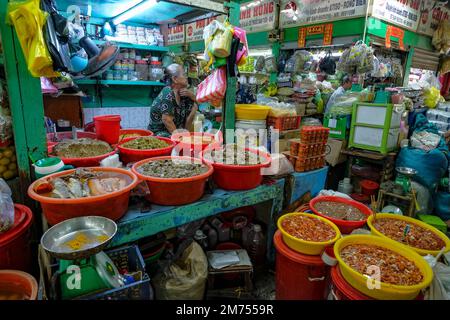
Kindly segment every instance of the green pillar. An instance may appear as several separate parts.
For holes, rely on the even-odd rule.
[[[281,42],[279,41],[277,41],[272,43],[272,54],[275,58],[278,63],[279,60],[280,53],[281,47]],[[269,79],[271,83],[276,83],[277,81],[277,77],[278,73],[276,72],[270,74],[270,79]]]
[[[227,134],[226,129],[235,130],[235,114],[236,90],[237,81],[236,77],[231,77],[227,74],[227,87],[224,107],[222,121],[222,129],[225,134],[224,135],[225,143],[234,143],[234,133]],[[239,26],[240,18],[240,4],[236,2],[230,2],[223,4],[229,8],[229,20],[232,25]]]
[[[414,55],[414,49],[415,48],[411,47],[408,53],[407,59],[405,67],[405,71],[403,85],[405,87],[407,87],[409,83],[409,76],[412,64],[412,59]]]
[[[37,160],[46,156],[46,136],[44,122],[44,110],[42,94],[40,84],[40,79],[32,77],[28,70],[26,62],[18,39],[14,28],[6,23],[7,6],[7,2],[3,2],[0,6],[0,32],[2,41],[5,69],[10,106],[13,122],[14,137],[16,150],[21,187],[26,195],[26,189],[31,180],[30,171],[31,173],[30,158]]]

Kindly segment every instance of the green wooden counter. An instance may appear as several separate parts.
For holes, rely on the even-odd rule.
[[[254,189],[245,191],[226,191],[219,189],[215,190],[213,194],[208,194],[198,201],[194,203],[182,206],[162,206],[152,205],[151,211],[146,213],[141,213],[138,208],[131,207],[124,217],[118,223],[118,231],[110,246],[116,246],[135,241],[184,224],[212,216],[241,207],[253,205],[269,201],[272,201],[269,231],[269,235],[272,235],[276,227],[271,218],[282,210],[284,187],[284,179],[279,179],[262,185]],[[268,238],[268,252],[272,251],[271,244],[272,242],[270,236]]]

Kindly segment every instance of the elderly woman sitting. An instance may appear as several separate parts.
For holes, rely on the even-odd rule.
[[[168,86],[164,87],[153,103],[150,109],[150,121],[148,129],[152,131],[158,136],[170,137],[173,132],[177,129],[190,129],[197,110],[198,109],[195,96],[191,91],[187,90],[188,84],[188,80],[185,74],[183,67],[177,64],[170,64],[165,71],[165,80]]]

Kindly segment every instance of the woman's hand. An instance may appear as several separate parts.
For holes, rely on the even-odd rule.
[[[182,97],[186,97],[190,98],[193,102],[196,102],[196,98],[194,94],[194,93],[187,89],[181,89],[179,92],[180,96]]]

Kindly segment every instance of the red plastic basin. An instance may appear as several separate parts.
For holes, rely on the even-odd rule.
[[[130,137],[126,137],[122,139],[121,136],[131,134],[135,134],[141,136],[153,136],[154,134],[152,131],[143,129],[120,129],[119,134],[119,141],[120,141],[127,138],[132,138]]]
[[[167,178],[169,179],[147,176],[145,176],[139,173],[137,169],[141,166],[152,161],[172,159],[183,159],[191,161],[195,161],[195,163],[201,163],[201,160],[190,157],[176,157],[167,156],[163,157],[159,157],[143,160],[134,164],[132,168],[133,173],[141,180],[146,182],[150,191],[150,196],[149,201],[162,205],[182,205],[194,202],[200,199],[203,195],[207,179],[213,172],[213,168],[210,164],[206,164],[209,170],[205,173],[197,176],[186,178]]]
[[[28,189],[28,195],[33,199],[40,202],[43,213],[51,226],[68,219],[85,216],[102,216],[114,220],[118,220],[127,212],[130,194],[131,190],[138,184],[138,178],[131,172],[124,169],[104,167],[89,168],[95,171],[119,173],[128,177],[129,183],[124,189],[104,195],[73,199],[62,199],[46,197],[38,194],[33,190],[37,184],[49,181],[54,178],[70,174],[76,170],[67,170],[49,175],[35,181]]]
[[[101,161],[106,158],[110,156],[115,154],[117,150],[114,150],[106,154],[93,157],[79,158],[69,158],[59,157],[51,154],[53,150],[54,146],[58,145],[57,144],[48,146],[48,151],[49,157],[57,157],[61,159],[65,165],[71,165],[75,167],[92,167],[99,166]]]
[[[129,141],[139,138],[140,137],[132,137],[124,139],[117,145],[120,155],[121,160],[126,164],[139,161],[150,158],[165,156],[170,156],[173,148],[175,147],[176,143],[171,140],[171,139],[163,137],[153,137],[169,144],[169,147],[159,149],[143,150],[132,149],[123,147],[123,144]]]
[[[38,291],[38,284],[35,278],[31,275],[27,273],[21,271],[15,270],[0,270],[0,300],[36,300]],[[19,252],[16,254],[20,254]]]
[[[311,200],[309,204],[312,211],[317,215],[325,218],[335,223],[343,234],[349,234],[355,229],[363,227],[366,223],[368,218],[372,213],[371,209],[362,203],[356,201],[334,196],[320,196]],[[366,215],[366,219],[359,221],[348,221],[332,218],[322,214],[318,212],[315,208],[315,204],[321,201],[327,201],[338,202],[350,205],[359,209],[362,213]]]
[[[213,179],[217,186],[225,190],[247,190],[255,188],[261,184],[263,177],[261,173],[261,169],[270,166],[271,162],[271,158],[269,154],[261,152],[257,150],[249,149],[244,149],[246,150],[264,157],[266,161],[260,164],[254,165],[232,165],[221,163],[216,163],[205,158],[205,155],[213,151],[208,148],[208,149],[198,155],[204,162],[210,164],[214,167]]]
[[[31,229],[33,218],[32,211],[28,207],[18,204],[14,204],[15,212],[14,225],[8,230],[6,232],[0,233],[0,269],[11,269],[20,270],[28,272],[31,271],[31,249],[30,245],[31,237]]]
[[[315,256],[305,255],[292,250],[283,242],[281,233],[278,229],[274,236],[274,245],[276,249],[276,300],[323,300],[327,297],[329,273],[330,267],[323,262],[320,256]]]
[[[171,139],[178,143],[175,149],[180,155],[184,155],[194,157],[199,157],[200,152],[201,152],[207,148],[217,148],[221,146],[223,142],[223,137],[221,133],[219,135],[217,140],[215,139],[215,135],[210,133],[196,132],[193,133],[185,131],[187,132],[179,132],[172,134]],[[190,138],[193,137],[208,137],[212,138],[212,143],[204,143],[196,144],[194,139],[194,143],[187,143],[182,140],[186,137]]]

